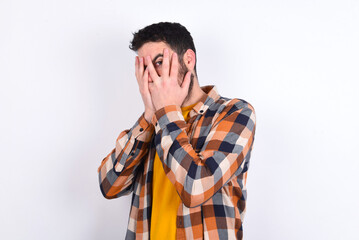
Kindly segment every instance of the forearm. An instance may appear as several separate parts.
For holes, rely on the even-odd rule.
[[[143,113],[140,118],[136,122],[131,129],[124,130],[119,136],[116,141],[116,147],[103,159],[101,164],[98,169],[100,186],[101,191],[105,198],[116,198],[129,192],[133,183],[134,178],[137,173],[137,168],[141,162],[145,159],[148,153],[149,146],[154,130],[153,126],[146,121]]]
[[[186,206],[191,207],[199,205],[210,198],[216,192],[239,170],[243,169],[244,160],[248,157],[254,139],[255,125],[255,118],[254,109],[250,106],[243,106],[239,104],[233,107],[228,106],[226,110],[229,114],[222,114],[223,118],[216,121],[211,128],[210,132],[205,136],[205,141],[202,148],[194,150],[189,140],[188,134],[184,131],[186,125],[179,108],[174,106],[168,106],[156,112],[153,121],[156,126],[155,129],[156,135],[155,137],[156,149],[163,163],[169,178],[176,188],[182,200]]]

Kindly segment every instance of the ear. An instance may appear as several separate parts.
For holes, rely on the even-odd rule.
[[[196,61],[196,56],[195,52],[191,49],[188,49],[183,56],[183,61],[186,66],[189,70],[190,71],[192,72],[194,69],[194,68]]]

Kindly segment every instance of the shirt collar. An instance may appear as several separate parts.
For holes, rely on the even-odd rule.
[[[189,114],[190,116],[191,117],[198,114],[202,114],[206,112],[206,111],[212,103],[216,102],[220,97],[220,96],[215,85],[204,85],[206,86],[202,86],[201,88],[206,94],[202,96],[198,103],[194,106]]]

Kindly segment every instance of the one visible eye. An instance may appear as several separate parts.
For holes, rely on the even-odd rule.
[[[158,67],[162,66],[162,61],[157,61],[156,63],[155,61],[155,66]]]

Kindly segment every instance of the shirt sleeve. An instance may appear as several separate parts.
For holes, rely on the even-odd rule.
[[[195,207],[202,204],[210,198],[225,184],[230,180],[234,173],[238,174],[243,170],[246,157],[249,158],[254,138],[256,121],[254,108],[248,102],[238,101],[225,109],[220,115],[209,132],[205,137],[204,145],[201,150],[196,152],[189,141],[189,138],[186,132],[186,125],[180,107],[175,105],[168,105],[156,111],[151,121],[155,127],[155,142],[157,152],[163,164],[164,169],[168,178],[174,185],[184,205],[188,207]],[[197,132],[203,129],[196,129]]]
[[[130,193],[133,189],[133,183],[139,166],[147,156],[150,142],[154,131],[154,126],[145,119],[143,113],[133,126],[131,129],[127,129],[121,132],[117,138],[115,147],[102,161],[98,169],[100,188],[104,197],[108,199],[116,198]]]

